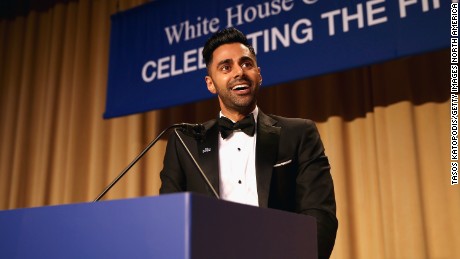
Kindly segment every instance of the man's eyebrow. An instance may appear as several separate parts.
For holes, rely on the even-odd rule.
[[[217,63],[217,67],[218,67],[223,64],[231,63],[233,61],[230,59],[225,59]]]
[[[250,61],[254,62],[254,59],[249,56],[244,56],[240,58],[240,62],[245,61]]]

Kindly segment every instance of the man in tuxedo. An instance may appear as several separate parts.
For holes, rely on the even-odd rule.
[[[257,94],[262,81],[260,69],[257,65],[256,54],[244,34],[233,27],[216,32],[206,43],[202,52],[207,68],[208,74],[205,79],[208,90],[217,95],[221,110],[218,118],[204,123],[205,131],[204,137],[201,141],[177,131],[169,138],[164,160],[164,167],[160,174],[162,182],[160,193],[165,193],[189,191],[217,197],[227,200],[255,206],[272,208],[309,215],[316,217],[318,230],[318,252],[320,258],[329,258],[335,242],[337,227],[336,208],[333,183],[328,160],[324,152],[324,148],[315,124],[311,120],[288,118],[265,114],[257,107]],[[183,143],[187,146],[203,172],[204,177],[188,155]]]

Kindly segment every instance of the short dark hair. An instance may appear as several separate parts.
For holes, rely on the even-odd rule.
[[[225,44],[234,43],[240,43],[246,46],[254,56],[256,58],[255,50],[249,43],[245,35],[240,31],[235,28],[231,27],[230,28],[226,28],[216,32],[207,40],[202,51],[203,58],[207,68],[212,61],[213,55],[214,50],[220,46]]]

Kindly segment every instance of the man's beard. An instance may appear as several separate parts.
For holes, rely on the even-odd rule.
[[[255,107],[257,100],[258,86],[251,80],[247,78],[244,78],[236,80],[230,81],[225,88],[223,92],[219,90],[221,88],[216,87],[219,98],[226,107],[242,114],[250,113]],[[251,91],[248,95],[241,96],[237,94],[231,90],[230,86],[235,85],[235,81],[243,81],[248,84]]]

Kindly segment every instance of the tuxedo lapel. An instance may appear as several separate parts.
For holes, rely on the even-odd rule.
[[[199,141],[197,147],[198,147],[199,163],[204,173],[217,193],[219,194],[219,161],[218,138],[218,129],[217,125],[216,120],[211,120],[204,124],[206,131],[205,137],[203,141]]]
[[[268,203],[269,193],[273,167],[277,159],[280,133],[281,128],[273,126],[277,121],[266,115],[259,110],[257,126],[256,158],[256,168],[257,186],[259,203],[259,207],[267,207]]]
[[[280,132],[281,128],[274,126],[277,121],[266,115],[259,110],[257,126],[256,159],[256,169],[257,185],[259,204],[260,207],[267,207],[273,167],[277,158]],[[204,173],[218,194],[219,192],[219,158],[218,141],[219,133],[216,121],[215,119],[204,124],[206,131],[205,137],[203,141],[198,141],[198,151],[199,163]]]

